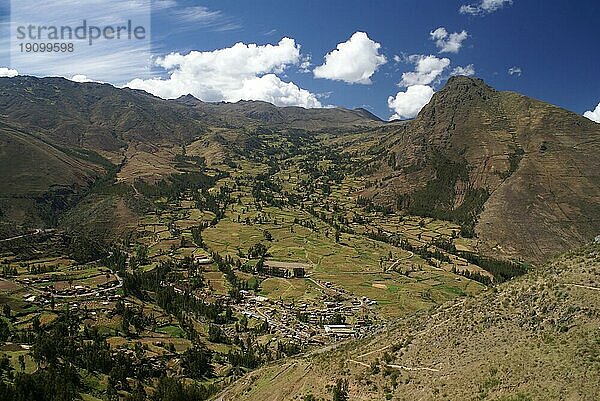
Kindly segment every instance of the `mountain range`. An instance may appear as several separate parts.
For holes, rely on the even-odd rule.
[[[455,221],[464,235],[476,238],[479,252],[499,257],[541,262],[560,252],[585,243],[600,233],[600,125],[567,110],[511,92],[496,91],[477,78],[452,77],[412,121],[384,122],[364,109],[349,110],[340,108],[308,109],[296,107],[277,107],[265,102],[207,103],[188,95],[175,100],[163,100],[141,91],[116,88],[108,84],[77,83],[60,78],[18,77],[0,79],[0,214],[4,234],[51,226],[97,229],[105,235],[126,230],[128,220],[137,218],[135,211],[123,201],[131,192],[93,190],[101,183],[124,186],[135,193],[135,181],[156,182],[193,168],[195,164],[181,159],[195,157],[208,165],[237,163],[249,157],[257,147],[268,146],[261,137],[263,130],[331,145],[343,156],[352,153],[365,161],[355,169],[367,184],[351,197],[366,198],[376,204],[414,214]]]

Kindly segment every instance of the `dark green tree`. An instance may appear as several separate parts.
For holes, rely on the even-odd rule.
[[[199,379],[199,378],[212,376],[214,369],[211,363],[212,359],[212,352],[202,345],[197,345],[187,350],[182,356],[181,364],[186,375],[192,378]]]
[[[349,400],[348,389],[348,383],[347,379],[338,379],[335,386],[332,389],[332,401],[347,401]]]

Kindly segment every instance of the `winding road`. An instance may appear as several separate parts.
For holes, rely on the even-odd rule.
[[[600,287],[597,287],[585,285],[572,283],[565,283],[565,285],[574,287],[587,289],[592,290],[600,291]]]
[[[10,241],[19,239],[38,235],[43,234],[47,232],[51,232],[49,230],[39,229],[35,229],[34,232],[12,237],[10,238],[0,239],[0,242],[8,242]]]
[[[408,367],[401,365],[390,364],[384,363],[384,366],[391,368],[410,371],[426,371],[437,372],[441,371],[439,369],[424,367]],[[356,364],[358,364],[365,367],[370,367],[372,366],[368,364],[363,362],[350,359],[349,358],[348,362],[352,362]]]
[[[389,270],[393,270],[393,269],[398,263],[402,261],[411,259],[414,255],[415,254],[411,251],[407,251],[410,253],[410,256],[396,260],[388,269]]]

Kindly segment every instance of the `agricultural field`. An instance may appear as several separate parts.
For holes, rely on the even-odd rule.
[[[462,237],[460,224],[378,207],[358,194],[368,184],[350,168],[362,160],[288,137],[266,133],[260,141],[289,150],[276,156],[262,148],[237,163],[202,165],[193,154],[187,167],[168,179],[152,183],[137,181],[132,186],[142,208],[130,235],[121,242],[101,243],[57,230],[32,233],[0,243],[0,290],[7,335],[2,350],[13,371],[31,372],[54,356],[40,356],[33,340],[55,341],[60,327],[76,331],[69,345],[80,349],[80,363],[94,368],[86,373],[84,397],[127,396],[146,387],[160,386],[160,372],[194,380],[204,398],[240,375],[273,360],[304,353],[351,338],[365,338],[386,329],[392,321],[458,298],[477,295],[503,276],[512,265],[476,258],[472,239]],[[132,383],[111,358],[136,369],[144,379]],[[106,360],[90,358],[93,353],[105,354]]]

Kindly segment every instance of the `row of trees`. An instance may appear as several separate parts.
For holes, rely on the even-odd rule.
[[[479,255],[475,253],[466,251],[458,251],[451,240],[447,238],[440,238],[432,242],[435,246],[447,252],[462,258],[473,264],[477,265],[489,272],[494,276],[494,281],[499,283],[524,274],[527,272],[527,266],[522,263],[510,260],[501,260],[486,256]],[[490,277],[467,273],[473,275],[473,279],[487,285]]]

